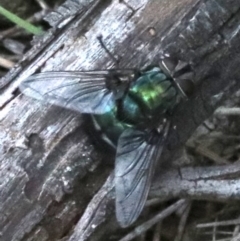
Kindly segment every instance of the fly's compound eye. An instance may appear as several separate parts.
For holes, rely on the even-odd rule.
[[[190,79],[176,79],[175,81],[176,83],[178,88],[185,98],[188,98],[193,94],[194,90],[194,84],[192,80]]]
[[[192,80],[194,75],[190,65],[185,62],[179,61],[179,63],[176,67],[175,72],[172,77],[173,77],[174,82],[183,96],[183,97],[188,98],[193,94],[195,88],[194,84]]]
[[[164,58],[160,60],[159,65],[162,70],[166,76],[172,77],[173,74],[176,67],[178,63],[179,62],[175,59],[168,57],[164,57]]]
[[[186,62],[169,57],[166,57],[161,60],[159,64],[163,72],[168,76],[172,78],[176,86],[179,90],[183,97],[187,98],[191,96],[193,94],[194,90],[194,84],[192,80],[194,75],[190,65]]]

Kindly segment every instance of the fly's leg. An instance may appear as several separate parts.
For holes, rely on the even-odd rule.
[[[103,38],[101,34],[97,36],[97,38],[101,46],[106,52],[115,64],[117,66],[118,66],[120,61],[118,57],[117,59],[110,51],[106,46],[104,43],[102,38]]]

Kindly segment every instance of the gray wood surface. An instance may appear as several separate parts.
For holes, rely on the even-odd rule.
[[[134,12],[124,4],[117,1],[99,0],[77,1],[69,0],[57,11],[49,15],[47,19],[53,27],[44,36],[35,38],[33,47],[26,55],[24,59],[1,80],[0,115],[0,239],[4,241],[29,240],[59,240],[64,237],[64,240],[106,240],[120,230],[114,217],[113,186],[113,178],[110,174],[113,168],[105,163],[106,155],[102,155],[93,145],[90,137],[86,133],[81,114],[44,104],[19,94],[17,87],[21,81],[37,71],[66,70],[81,70],[113,68],[114,64],[95,38],[101,33],[106,44],[113,53],[120,56],[120,64],[121,68],[142,67],[156,62],[164,52],[190,63],[194,69],[196,89],[194,96],[187,102],[179,105],[172,117],[173,124],[177,128],[171,130],[161,162],[167,164],[174,160],[174,154],[186,141],[200,124],[209,117],[220,103],[239,88],[240,73],[239,69],[240,63],[239,53],[240,49],[239,14],[240,4],[239,0],[163,0],[159,1],[141,0],[126,1],[137,11]],[[165,186],[160,188],[153,182],[153,186],[161,192],[154,192],[158,197],[167,199],[173,196],[166,193],[168,181]],[[174,194],[185,194],[187,193],[175,190],[179,186],[175,181]],[[155,29],[155,34],[150,33],[151,28]],[[192,196],[190,191],[187,196]]]

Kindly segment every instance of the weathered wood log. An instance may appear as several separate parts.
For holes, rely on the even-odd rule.
[[[105,163],[100,152],[95,149],[83,126],[83,118],[81,114],[39,102],[21,95],[17,90],[19,83],[24,79],[37,71],[106,69],[113,67],[113,62],[102,48],[96,38],[98,34],[102,34],[106,44],[113,53],[120,56],[120,64],[122,68],[141,67],[158,62],[161,55],[167,53],[191,64],[195,73],[194,81],[197,87],[194,96],[187,102],[179,105],[172,117],[172,124],[177,128],[171,130],[161,163],[171,163],[175,153],[191,135],[198,125],[208,118],[222,101],[239,88],[240,73],[239,69],[240,59],[239,14],[240,4],[238,0],[194,0],[151,1],[145,0],[128,2],[131,7],[117,1],[103,0],[73,1],[69,0],[55,12],[49,15],[48,20],[53,28],[43,36],[35,40],[34,46],[20,63],[7,74],[0,82],[2,89],[0,100],[1,109],[0,116],[0,166],[0,224],[1,240],[59,240],[64,237],[68,240],[107,240],[120,229],[117,224],[114,215],[114,191],[113,176],[109,175],[113,168]]]

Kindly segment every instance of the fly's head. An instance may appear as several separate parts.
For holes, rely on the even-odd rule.
[[[183,61],[174,59],[175,58],[168,57],[164,57],[164,58],[160,60],[159,65],[163,72],[172,79],[173,79],[175,85],[184,99],[188,99],[193,93],[194,91],[194,84],[192,80],[194,74],[189,64]]]

